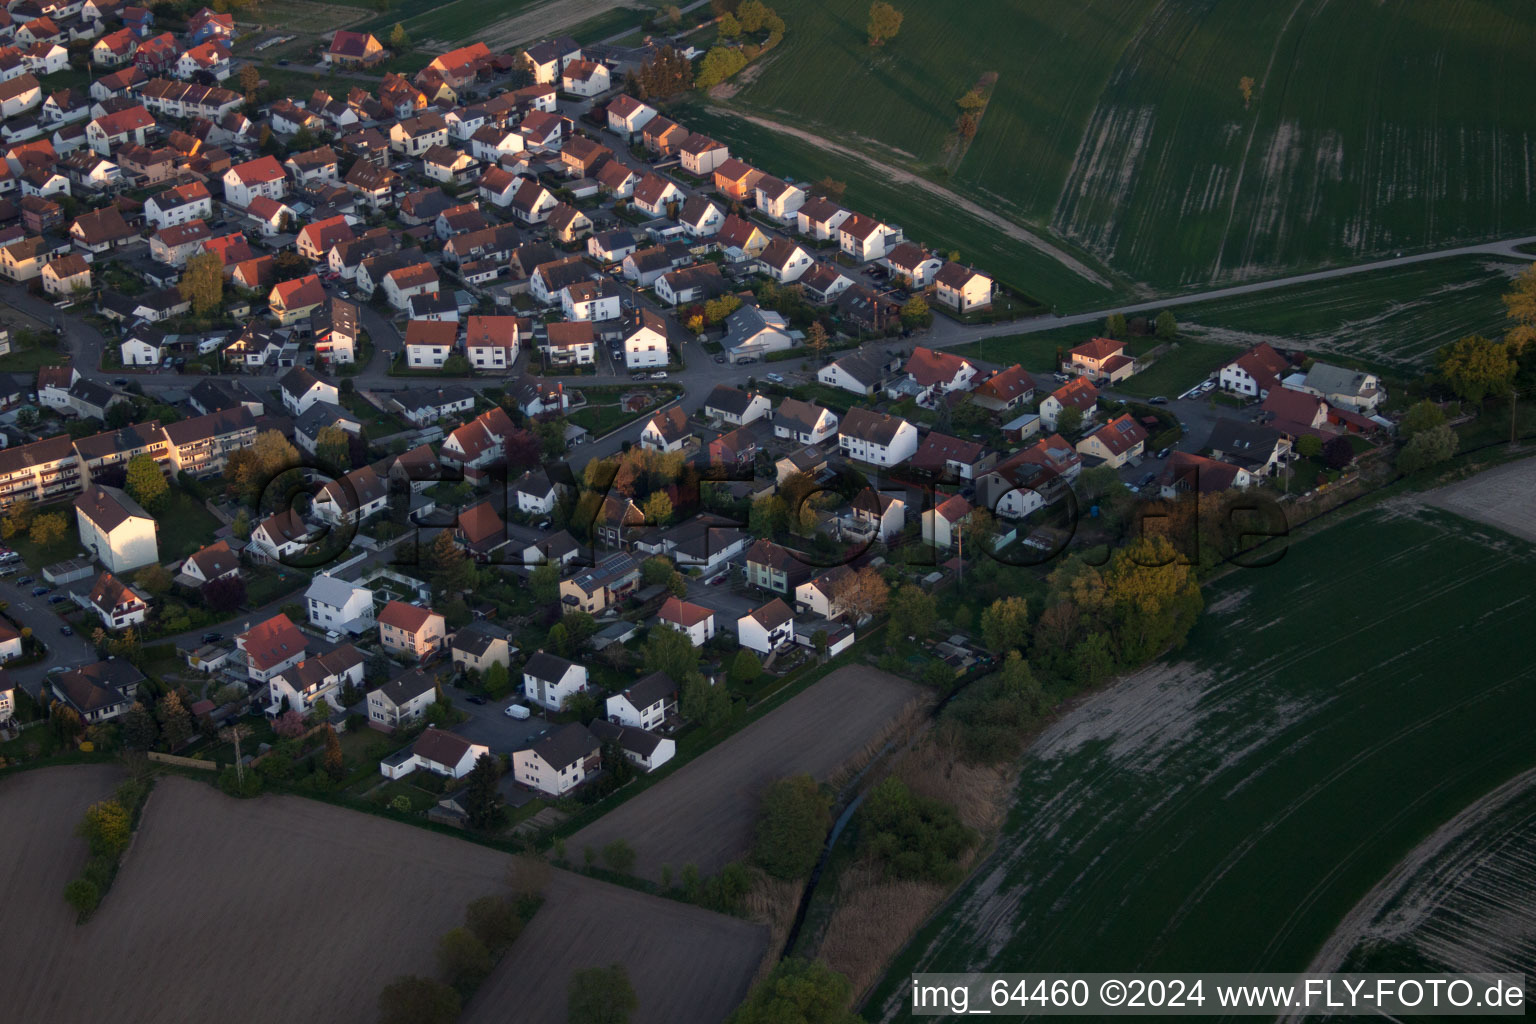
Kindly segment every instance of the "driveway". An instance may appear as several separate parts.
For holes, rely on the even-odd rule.
[[[28,574],[23,568],[15,575],[0,580],[0,600],[6,601],[8,614],[21,626],[29,627],[37,638],[49,648],[48,656],[34,664],[10,670],[10,677],[36,697],[47,671],[54,666],[76,667],[98,661],[94,646],[78,632],[71,637],[60,634],[60,627],[64,624],[48,601],[48,596],[32,597],[30,591],[35,586],[46,585],[45,581],[21,586],[15,581]]]
[[[527,747],[532,739],[540,735],[550,727],[549,721],[539,713],[523,721],[507,716],[504,710],[508,705],[523,701],[520,695],[479,705],[469,702],[464,695],[449,688],[454,708],[467,714],[469,718],[451,730],[469,741],[486,745],[495,754],[509,754]]]

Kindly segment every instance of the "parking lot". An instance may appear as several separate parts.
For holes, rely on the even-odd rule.
[[[520,694],[497,701],[488,701],[483,705],[469,702],[465,693],[450,685],[449,690],[453,706],[469,716],[468,720],[453,728],[453,732],[472,742],[486,745],[493,754],[509,754],[527,747],[531,742],[550,728],[550,723],[535,707],[529,706],[535,712],[529,719],[521,720],[507,716],[504,709],[509,705],[524,702]]]

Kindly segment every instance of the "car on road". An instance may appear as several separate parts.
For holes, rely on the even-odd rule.
[[[642,381],[648,378],[644,372],[638,372],[631,374],[631,379],[634,381]]]
[[[17,585],[23,586],[31,584],[35,582],[34,578],[29,575],[28,576],[24,576],[17,581]]]
[[[1149,472],[1142,477],[1138,482],[1138,487],[1144,488],[1155,482],[1157,478],[1157,474],[1153,472]]]
[[[1164,405],[1168,403],[1168,399],[1164,396],[1156,396],[1148,399],[1148,404],[1153,405]]]
[[[339,290],[338,295],[343,299],[350,299],[350,293],[348,289],[343,288]]]
[[[718,355],[714,357],[714,362],[717,364],[722,364],[726,362],[725,357]]]
[[[650,374],[650,378],[654,380],[659,379],[666,379],[668,376],[668,372],[663,370],[664,371],[657,371]]]
[[[1157,453],[1157,459],[1167,459],[1173,449],[1166,447]]]
[[[774,383],[783,383],[784,379],[781,374],[773,373],[765,373],[765,379]]]
[[[485,705],[488,699],[481,695],[472,695],[466,698],[471,703],[477,705]]]
[[[222,640],[224,635],[220,632],[209,632],[202,635],[201,640],[202,643],[214,643]]]
[[[1056,381],[1060,383],[1067,383],[1071,378],[1065,373],[1058,372],[1052,375]]]
[[[60,626],[60,634],[64,636],[73,636],[74,632],[71,626],[66,624]]]
[[[113,385],[117,387],[126,387],[128,383],[127,379],[119,377],[113,380]]]
[[[60,604],[67,600],[65,596],[57,594],[53,594],[49,596],[48,600],[50,604]]]
[[[287,59],[279,59],[276,63],[280,66],[289,66],[291,62]]]
[[[50,588],[46,586],[34,586],[31,591],[31,595],[35,597],[42,596],[50,593]]]
[[[546,531],[550,530],[552,525],[551,520],[545,519],[536,524],[536,529],[540,531]]]

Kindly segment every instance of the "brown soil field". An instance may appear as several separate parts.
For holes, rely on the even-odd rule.
[[[3,1018],[18,1021],[60,1021],[77,1019],[65,1010],[72,972],[79,964],[70,948],[79,933],[74,914],[62,897],[64,885],[80,871],[87,858],[86,843],[73,832],[88,805],[111,795],[124,774],[112,765],[80,765],[22,772],[0,782],[0,923],[0,956],[15,968],[8,981]]]
[[[567,987],[573,970],[618,962],[625,964],[639,1003],[631,1024],[662,1024],[719,1022],[743,1000],[767,945],[766,927],[559,870],[553,874],[545,904],[467,1008],[461,1024],[563,1024],[567,1019]]]
[[[0,953],[29,968],[13,977],[3,1019],[21,1021],[112,1021],[116,1024],[192,1020],[261,1024],[279,1021],[373,1024],[380,989],[398,974],[434,974],[437,937],[462,922],[466,904],[480,896],[505,890],[514,858],[493,849],[322,803],[286,796],[237,801],[207,785],[172,776],[159,780],[111,892],[91,922],[78,928],[62,897],[63,885],[85,863],[85,844],[72,833],[86,805],[111,793],[121,773],[104,766],[39,770],[0,782],[0,821],[37,823],[26,829],[7,827],[0,838],[6,928],[0,929]],[[624,960],[648,1010],[639,1020],[714,1020],[724,1016],[744,996],[767,939],[760,926],[558,872],[539,914],[488,983],[493,991],[516,985],[519,1024],[561,1024],[565,1019],[564,992],[569,969]],[[481,1019],[496,1005],[506,1020],[506,996],[479,1000]],[[550,950],[559,950],[562,970],[550,970]]]
[[[690,862],[707,876],[750,848],[759,795],[770,782],[789,774],[807,773],[823,781],[902,713],[909,704],[926,698],[923,689],[903,679],[865,666],[848,666],[837,670],[654,786],[575,834],[567,843],[568,856],[579,857],[586,846],[598,850],[615,839],[625,839],[637,852],[636,874],[658,880],[663,864],[677,871]]]

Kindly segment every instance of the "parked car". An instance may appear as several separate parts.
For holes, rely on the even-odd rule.
[[[23,577],[17,581],[18,584],[23,586],[31,584],[35,582],[34,578],[29,575]]]
[[[765,373],[765,379],[774,383],[783,383],[784,379],[780,374],[774,373]]]
[[[1157,459],[1167,459],[1171,452],[1171,448],[1166,447],[1157,453]]]
[[[50,588],[46,586],[35,586],[31,591],[31,595],[35,597],[42,596],[50,593]]]
[[[57,605],[65,601],[67,599],[62,595],[54,594],[48,597],[49,603]]]
[[[530,709],[523,705],[517,704],[513,704],[506,707],[504,714],[509,717],[522,720],[525,720],[531,717]]]
[[[1156,396],[1148,399],[1148,404],[1153,405],[1164,405],[1168,403],[1168,399],[1164,396]]]
[[[220,632],[209,632],[204,634],[201,639],[202,643],[215,643],[223,640],[223,634]]]
[[[636,372],[631,375],[631,379],[635,381],[642,381],[648,378],[644,372]]]
[[[722,356],[718,355],[714,357],[714,362],[718,364],[722,364],[727,360]]]
[[[113,385],[117,387],[126,387],[128,383],[126,378],[119,377],[113,380]]]
[[[68,636],[74,635],[74,632],[71,626],[64,624],[66,625],[61,625],[60,630],[61,635]]]
[[[478,705],[485,705],[488,699],[481,695],[476,694],[468,697],[467,699],[470,703]]]
[[[666,379],[668,375],[667,371],[657,371],[650,374],[651,379]]]
[[[1157,473],[1149,472],[1142,477],[1138,482],[1138,487],[1144,488],[1154,483],[1157,478]]]

